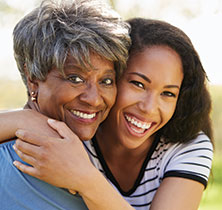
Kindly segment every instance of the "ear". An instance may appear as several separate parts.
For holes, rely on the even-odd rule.
[[[27,81],[28,92],[29,96],[33,96],[32,92],[33,94],[33,92],[35,93],[35,97],[37,97],[38,90],[39,86],[39,81],[37,79],[33,79],[30,74],[28,70],[27,71],[27,67],[25,63],[24,65],[25,75],[26,75]]]
[[[31,79],[30,77],[28,78],[27,79],[28,92],[29,96],[31,96],[37,98],[39,85],[38,81],[35,79]]]

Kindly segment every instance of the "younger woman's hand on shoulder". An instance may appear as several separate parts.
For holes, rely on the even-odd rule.
[[[86,182],[81,181],[85,178],[87,179],[90,174],[90,172],[94,167],[91,163],[83,145],[79,138],[67,127],[65,123],[53,120],[49,120],[48,122],[51,127],[58,132],[61,137],[59,138],[51,137],[42,135],[28,131],[24,130],[18,130],[16,134],[18,138],[14,146],[15,152],[19,155],[22,160],[31,165],[32,166],[28,166],[16,161],[13,163],[17,168],[23,172],[47,182],[58,187],[66,188],[72,191],[78,191],[86,189]]]

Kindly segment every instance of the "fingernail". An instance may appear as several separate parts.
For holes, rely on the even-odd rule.
[[[15,161],[14,160],[13,165],[17,167],[17,162]]]
[[[50,118],[49,117],[48,122],[51,123],[55,122],[55,120]]]
[[[17,130],[15,133],[16,136],[21,136],[25,133],[21,130]]]
[[[15,144],[12,146],[14,150],[18,150],[17,149],[15,145]]]

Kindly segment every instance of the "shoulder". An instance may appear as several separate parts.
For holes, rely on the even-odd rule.
[[[13,149],[12,146],[14,145],[15,141],[16,140],[11,140],[0,144],[0,149],[11,149],[9,150]]]
[[[0,161],[1,165],[5,163],[11,163],[15,160],[20,160],[20,159],[16,153],[13,148],[13,146],[15,142],[14,139],[13,141],[9,141],[5,143],[1,144],[0,145]]]
[[[198,153],[199,154],[205,154],[209,156],[212,156],[213,154],[213,145],[210,139],[202,132],[200,132],[196,138],[186,143],[181,143],[176,145],[175,149],[179,154],[180,155],[184,155],[188,154],[193,155]]]
[[[182,177],[191,179],[196,180],[202,183],[206,186],[207,181],[210,173],[212,163],[213,155],[213,147],[212,143],[208,137],[201,131],[196,138],[192,140],[187,143],[183,143],[171,145],[168,151],[167,160],[165,161],[164,172],[164,177],[172,176],[177,177]]]
[[[213,156],[213,145],[211,141],[208,137],[208,136],[203,133],[204,132],[199,132],[198,136],[188,142],[184,143],[179,143],[175,144],[171,143],[168,144],[168,149],[172,156],[173,155],[177,155],[181,156],[186,155],[192,155],[196,153],[199,153],[200,155],[200,151],[204,153],[206,153],[211,156],[212,154]]]

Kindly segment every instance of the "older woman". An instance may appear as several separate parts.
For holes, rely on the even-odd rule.
[[[17,65],[27,89],[28,97],[28,101],[25,107],[34,110],[47,116],[65,122],[73,132],[77,134],[80,139],[91,139],[100,124],[106,117],[115,100],[116,94],[116,80],[125,66],[128,53],[128,48],[130,44],[130,39],[128,33],[129,26],[122,21],[117,14],[100,2],[83,0],[75,0],[73,1],[63,1],[59,4],[51,1],[45,1],[37,8],[22,19],[16,26],[13,33],[14,39],[14,52]],[[57,188],[18,171],[12,166],[13,160],[19,160],[10,143],[1,145],[0,154],[1,173],[0,188],[0,197],[1,209],[86,209],[85,205],[78,196],[74,197],[64,190]],[[39,123],[33,117],[34,123]],[[37,127],[42,125],[36,124]]]

